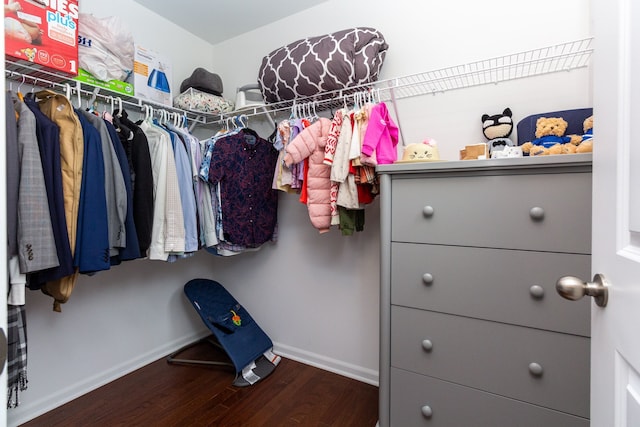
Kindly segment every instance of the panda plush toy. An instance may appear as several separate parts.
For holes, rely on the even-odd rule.
[[[497,157],[494,153],[504,150],[507,147],[514,147],[515,143],[508,137],[512,134],[513,126],[512,113],[510,108],[506,108],[501,114],[497,114],[490,116],[487,114],[482,115],[482,126],[484,136],[488,139],[487,143],[489,150],[490,157]]]

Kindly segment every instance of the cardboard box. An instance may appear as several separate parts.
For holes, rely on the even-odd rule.
[[[103,81],[96,78],[89,72],[81,68],[79,68],[77,77],[75,79],[77,80],[95,87],[99,87],[117,93],[130,97],[134,96],[134,89],[133,84],[118,80]]]
[[[172,106],[172,90],[171,86],[172,82],[171,65],[167,59],[156,52],[136,45],[134,59],[134,91],[137,98],[168,106]]]
[[[468,145],[463,149],[460,150],[460,160],[464,160],[485,159],[489,158],[488,144],[484,143],[480,143],[478,144]]]
[[[5,52],[7,56],[40,65],[57,72],[62,72],[76,76],[78,68],[78,0],[5,0],[4,6],[5,16]]]

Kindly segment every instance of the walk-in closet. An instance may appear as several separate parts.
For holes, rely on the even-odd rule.
[[[80,12],[102,17],[118,16],[131,31],[136,43],[160,53],[171,62],[170,84],[176,97],[181,83],[199,66],[222,77],[224,98],[236,101],[238,88],[256,83],[262,60],[270,52],[293,41],[355,27],[371,27],[383,34],[388,47],[376,85],[361,87],[373,101],[384,102],[399,130],[398,159],[407,145],[428,139],[437,141],[441,160],[458,160],[461,148],[485,142],[481,117],[511,108],[514,123],[532,114],[593,106],[591,89],[592,17],[588,4],[580,0],[523,2],[462,0],[441,2],[327,0],[319,2],[271,2],[269,8],[279,11],[268,20],[255,11],[258,2],[236,2],[231,6],[218,7],[187,0],[173,6],[140,0],[79,0]],[[159,359],[209,333],[183,292],[183,285],[195,277],[219,281],[242,303],[273,341],[273,351],[280,356],[372,385],[388,387],[388,355],[379,354],[389,326],[381,312],[390,303],[381,291],[381,275],[385,274],[381,252],[387,235],[381,229],[381,197],[375,197],[363,209],[364,226],[351,234],[334,227],[319,231],[298,195],[278,192],[276,231],[251,249],[228,257],[202,249],[184,257],[140,257],[91,274],[80,274],[69,299],[54,312],[52,298],[40,291],[26,290],[25,306],[28,341],[28,387],[20,392],[20,404],[6,410],[7,425],[16,426]],[[89,85],[74,85],[55,73],[30,78],[32,72],[7,58],[5,65],[5,90],[35,93],[46,88],[68,97],[77,108],[97,105],[100,110],[125,109],[134,122],[157,113],[161,107],[130,97],[120,97],[106,89],[96,91]],[[244,125],[266,141],[279,122],[297,113],[331,120],[337,110],[365,100],[350,92],[338,90],[319,100],[311,97],[242,110]],[[229,123],[234,114],[206,114],[170,107],[166,108],[175,124],[186,119],[186,130],[204,142]],[[476,225],[460,224],[461,228],[500,229],[499,211],[494,217],[475,218]],[[388,401],[380,405],[388,418]],[[483,191],[501,192],[500,185]],[[225,35],[218,27],[234,29]],[[228,22],[237,22],[240,33]]]

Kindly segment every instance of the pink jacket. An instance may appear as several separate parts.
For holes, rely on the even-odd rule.
[[[392,119],[385,103],[379,103],[372,108],[364,138],[361,153],[372,158],[374,151],[377,164],[393,164],[397,159],[398,128]]]
[[[331,119],[321,118],[297,135],[285,148],[286,154],[284,158],[285,163],[288,167],[309,157],[309,166],[307,178],[307,206],[312,225],[322,233],[329,231],[331,223],[330,190],[331,185],[330,180],[331,167],[323,163],[325,147],[331,126]]]

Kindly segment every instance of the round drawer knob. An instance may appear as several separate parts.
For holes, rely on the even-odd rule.
[[[533,220],[538,221],[540,221],[544,219],[544,217],[545,213],[543,208],[541,207],[534,207],[530,209],[530,216]]]
[[[422,348],[427,352],[431,352],[433,348],[433,344],[430,340],[426,339],[422,341]]]
[[[531,374],[537,377],[539,377],[543,375],[543,368],[540,364],[533,362],[529,364],[529,370]]]
[[[433,216],[434,214],[434,208],[431,206],[425,206],[422,211],[423,215],[423,216],[428,218]]]
[[[426,405],[425,405],[421,407],[421,412],[424,417],[429,419],[430,418],[432,417],[433,413],[433,412],[430,406]]]
[[[530,295],[536,299],[542,299],[544,296],[544,289],[542,286],[538,285],[534,285],[530,287]]]
[[[426,285],[431,285],[433,282],[433,275],[429,273],[425,273],[422,277],[423,283]]]

